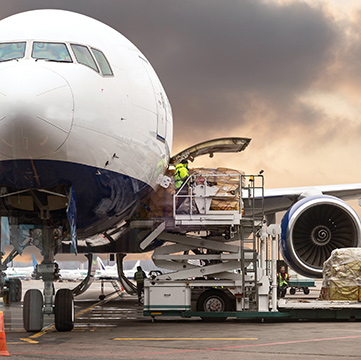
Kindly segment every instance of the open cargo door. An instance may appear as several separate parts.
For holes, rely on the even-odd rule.
[[[183,160],[193,161],[196,157],[208,154],[211,158],[215,152],[222,153],[234,153],[243,151],[247,147],[251,140],[252,139],[246,138],[223,138],[206,141],[195,145],[188,148],[184,150],[173,156],[170,160],[170,165],[175,165],[179,163]]]

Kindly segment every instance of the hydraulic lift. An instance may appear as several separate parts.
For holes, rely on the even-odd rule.
[[[264,179],[262,175],[246,175],[238,173],[210,175],[197,173],[190,176],[188,180],[183,186],[189,186],[189,195],[180,195],[181,189],[173,197],[173,219],[159,219],[159,225],[141,242],[141,247],[145,248],[156,239],[164,241],[164,245],[154,251],[152,259],[158,267],[173,271],[144,280],[144,315],[154,319],[159,316],[200,317],[204,320],[222,321],[229,317],[255,319],[277,318],[290,319],[340,319],[361,318],[361,304],[356,302],[345,304],[327,301],[305,301],[277,299],[277,242],[281,227],[274,224],[266,225],[264,218]],[[234,184],[238,184],[235,190],[228,195],[222,194],[222,200],[227,196],[238,204],[231,209],[212,209],[212,204],[218,199],[217,191],[218,179],[226,177]],[[187,197],[180,208],[176,209],[178,197]],[[142,226],[140,221],[136,226]]]

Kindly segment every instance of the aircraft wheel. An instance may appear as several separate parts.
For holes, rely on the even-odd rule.
[[[43,296],[40,290],[36,289],[30,289],[25,293],[23,307],[23,323],[24,329],[28,332],[36,332],[40,331],[43,327]]]
[[[290,293],[291,295],[295,295],[296,291],[296,289],[295,288],[291,288],[290,291]]]
[[[100,295],[99,297],[99,301],[100,299],[101,301],[105,299],[106,296],[104,295]]]
[[[55,319],[55,326],[58,331],[71,331],[74,326],[74,303],[73,294],[70,289],[59,289],[56,294],[55,299],[55,307],[54,311]]]
[[[304,294],[307,295],[311,292],[310,291],[308,287],[304,287],[303,290]]]
[[[199,297],[196,305],[197,311],[206,312],[222,312],[229,311],[230,305],[230,301],[227,295],[223,291],[214,289],[210,289],[202,293]],[[228,317],[201,317],[203,321],[216,322],[220,322],[225,321]]]

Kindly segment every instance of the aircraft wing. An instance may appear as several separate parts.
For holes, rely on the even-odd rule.
[[[332,185],[290,188],[270,189],[264,189],[264,199],[265,213],[274,213],[287,210],[291,206],[297,201],[303,198],[312,196],[323,195],[328,195],[336,197],[346,201],[354,199],[361,198],[361,182],[356,184]]]

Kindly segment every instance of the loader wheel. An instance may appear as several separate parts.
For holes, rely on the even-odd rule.
[[[215,312],[220,313],[224,312],[229,311],[230,307],[230,301],[227,295],[223,291],[214,289],[210,289],[202,293],[198,298],[196,307],[198,312],[210,312],[214,313]],[[204,316],[200,318],[204,321],[213,322],[220,322],[224,321],[228,318],[224,316],[212,316],[208,317]]]
[[[296,291],[296,289],[295,288],[291,288],[290,291],[290,293],[291,295],[295,295]]]
[[[308,287],[304,287],[303,290],[304,294],[307,295],[311,292],[310,291]]]

